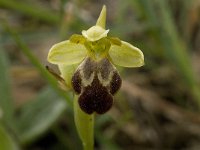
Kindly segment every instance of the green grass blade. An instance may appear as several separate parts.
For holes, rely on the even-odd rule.
[[[13,100],[11,94],[10,84],[9,71],[9,67],[8,60],[4,51],[2,50],[0,50],[0,109],[2,109],[3,120],[4,122],[5,123],[10,126],[12,121],[13,115]]]
[[[56,121],[66,108],[66,102],[62,99],[59,98],[52,89],[47,88],[42,91],[35,99],[23,106],[20,110],[20,114],[18,118],[16,118],[16,123],[17,133],[22,144],[26,144],[31,142],[34,140],[43,133]]]
[[[45,68],[32,53],[31,50],[15,31],[14,31],[10,28],[6,22],[4,22],[3,25],[6,31],[7,30],[10,34],[11,36],[14,40],[19,48],[22,52],[29,60],[37,69],[50,85],[58,94],[65,98],[69,105],[72,106],[72,104],[71,97],[65,92],[58,87],[58,85],[57,81]]]
[[[17,145],[12,138],[8,133],[3,127],[0,123],[0,150],[19,150],[18,146]]]
[[[49,23],[55,24],[59,23],[59,16],[54,13],[50,12],[49,10],[45,10],[44,8],[37,6],[36,6],[32,4],[31,5],[27,3],[27,4],[23,2],[15,0],[0,0],[0,7],[4,7],[5,8],[14,10],[24,14],[25,16],[29,16]]]
[[[149,21],[150,22],[152,23],[154,27],[154,31],[157,32],[158,37],[163,46],[165,53],[167,57],[178,70],[183,78],[183,80],[189,88],[188,88],[193,94],[196,98],[199,105],[200,107],[200,89],[198,85],[197,84],[196,76],[192,68],[192,66],[190,58],[187,47],[184,42],[181,38],[177,30],[174,22],[172,18],[171,11],[166,1],[162,0],[155,0],[151,1],[147,0],[138,0],[138,2],[141,6],[143,9],[144,13]]]

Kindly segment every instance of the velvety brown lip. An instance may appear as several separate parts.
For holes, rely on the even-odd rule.
[[[97,77],[97,75],[95,75],[94,79],[91,85],[84,88],[84,90],[81,94],[78,100],[80,106],[83,111],[89,114],[93,113],[94,112],[98,112],[96,113],[102,114],[108,111],[111,107],[113,103],[113,97],[109,92],[109,91],[106,87],[102,86],[102,85]]]
[[[93,113],[94,112],[101,114],[105,113],[106,112],[112,107],[113,101],[113,96],[119,89],[121,85],[121,80],[120,76],[117,71],[110,62],[106,59],[102,59],[101,61],[97,62],[87,57],[74,74],[72,78],[72,86],[76,94],[80,95],[79,96],[78,100],[80,108],[85,112],[89,114]],[[86,85],[84,81],[89,81],[92,76],[93,73],[94,77],[92,78],[91,83]],[[101,78],[98,77],[98,74],[100,74]],[[105,82],[108,84],[103,84],[103,82]]]

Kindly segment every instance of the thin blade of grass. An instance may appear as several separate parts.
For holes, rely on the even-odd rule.
[[[13,113],[13,101],[12,97],[10,84],[9,71],[9,65],[8,60],[4,51],[2,50],[0,50],[0,108],[2,111],[2,116],[4,123],[10,127],[12,125]]]
[[[17,147],[16,141],[15,143],[12,137],[11,137],[1,124],[0,125],[0,149],[3,150],[19,150],[18,145]]]
[[[19,137],[21,143],[23,144],[27,144],[34,141],[39,136],[45,132],[59,117],[64,111],[66,108],[66,102],[58,97],[53,90],[49,88],[45,88],[35,99],[29,102],[23,106],[20,110],[20,115],[16,118],[16,122],[17,134]]]
[[[48,10],[44,10],[44,9],[38,6],[36,6],[33,4],[27,4],[23,2],[12,0],[0,0],[0,7],[4,7],[5,8],[14,10],[24,14],[26,16],[34,17],[35,18],[39,20],[44,21],[48,23],[54,24],[58,24],[60,19],[59,16],[53,13]]]
[[[172,63],[174,65],[177,67],[186,85],[190,87],[187,89],[189,89],[196,99],[199,106],[200,108],[200,89],[197,83],[196,75],[195,74],[192,68],[192,66],[190,58],[187,47],[184,43],[184,42],[179,35],[174,22],[171,14],[170,9],[166,1],[160,0],[155,0],[151,1],[145,0],[139,0],[138,2],[144,9],[143,8],[144,13],[147,17],[148,20],[153,24],[154,24],[154,31],[156,31],[159,37],[160,41],[163,45],[164,50],[167,57]]]
[[[29,48],[26,44],[15,31],[10,28],[6,22],[4,22],[3,25],[4,27],[8,32],[16,43],[19,48],[22,52],[36,68],[46,80],[50,85],[59,95],[63,96],[70,106],[72,106],[72,99],[67,92],[64,91],[59,88],[58,85],[57,81],[55,79],[45,68],[38,60],[33,54]]]

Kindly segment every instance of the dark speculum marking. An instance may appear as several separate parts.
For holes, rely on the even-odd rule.
[[[108,79],[109,77],[109,75],[115,68],[114,69],[111,63],[110,63],[108,59],[104,59],[100,61],[98,67],[98,69],[103,79]]]
[[[99,114],[102,114],[106,112],[112,107],[113,101],[113,96],[119,89],[121,85],[121,79],[117,71],[114,66],[110,63],[108,59],[102,59],[101,61],[97,62],[93,60],[90,58],[86,58],[80,65],[77,70],[74,74],[72,78],[72,88],[73,86],[75,92],[79,95],[79,97],[78,101],[81,109],[85,112],[89,114],[96,112]]]
[[[89,79],[94,70],[95,70],[96,64],[94,63],[93,62],[91,59],[85,59],[85,60],[82,65],[83,65],[83,69],[84,67],[83,71],[84,77],[87,79]]]

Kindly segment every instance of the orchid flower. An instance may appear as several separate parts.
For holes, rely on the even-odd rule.
[[[142,51],[136,47],[127,42],[123,41],[118,38],[108,36],[109,30],[105,29],[106,17],[106,8],[104,5],[96,24],[87,30],[83,30],[81,35],[75,34],[71,36],[68,40],[55,44],[50,50],[48,56],[48,60],[50,63],[58,65],[61,72],[61,75],[65,80],[68,87],[72,87],[75,92],[79,97],[79,104],[81,109],[85,112],[89,114],[96,112],[102,114],[108,111],[111,107],[113,103],[113,95],[117,92],[120,87],[121,83],[121,79],[119,74],[114,65],[125,67],[139,67],[144,65],[144,57]]]
[[[75,34],[71,36],[68,40],[53,45],[48,54],[48,60],[50,63],[58,65],[58,67],[61,73],[61,77],[53,72],[52,70],[49,70],[55,77],[66,85],[69,89],[72,88],[75,94],[74,99],[74,115],[76,127],[83,144],[84,150],[93,150],[94,144],[94,137],[93,133],[94,125],[94,113],[102,114],[106,112],[110,109],[113,104],[113,97],[120,88],[122,81],[118,71],[115,66],[130,67],[139,67],[144,65],[144,56],[141,50],[127,42],[123,41],[116,37],[108,36],[109,30],[105,29],[106,19],[106,7],[104,5],[96,24],[87,30],[83,30],[82,34]]]

